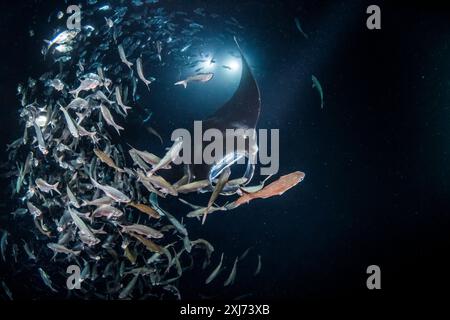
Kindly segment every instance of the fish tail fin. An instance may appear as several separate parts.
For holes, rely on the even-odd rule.
[[[115,128],[118,134],[119,136],[120,134],[120,130],[124,130],[124,128],[118,125],[116,125]]]
[[[183,81],[179,81],[174,84],[175,85],[183,85],[184,88],[187,88],[187,81],[185,80],[181,80]]]
[[[232,202],[224,206],[225,210],[232,210],[238,207],[240,205],[236,203],[236,201],[235,201],[233,202]]]
[[[206,220],[206,218],[208,214],[210,208],[209,206],[206,208],[205,209],[202,220],[202,224],[203,226]]]
[[[58,189],[59,182],[57,182],[52,186],[54,191],[58,193],[60,196],[61,194],[61,193]]]
[[[98,187],[99,184],[98,183],[92,176],[92,174],[93,173],[89,172],[89,177],[92,183],[95,187]],[[84,200],[83,201],[84,203]]]
[[[122,114],[124,117],[128,115],[128,110],[132,109],[132,108],[128,106],[123,105],[121,106],[123,111],[124,111],[124,115]]]
[[[47,45],[47,52],[53,44],[50,40],[46,40],[46,38],[44,41]]]

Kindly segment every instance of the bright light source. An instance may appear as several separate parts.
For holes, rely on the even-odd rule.
[[[208,59],[210,60],[205,61],[202,66],[203,66],[203,68],[207,70],[211,70],[213,69],[215,64],[213,59]]]
[[[209,61],[205,63],[205,68],[208,69],[212,69],[214,66],[214,64]]]
[[[229,67],[231,71],[237,71],[239,69],[240,65],[240,63],[236,60],[231,60],[228,64]]]
[[[45,115],[38,115],[40,116],[36,117],[35,122],[39,127],[44,127],[46,125],[47,121],[47,116]]]

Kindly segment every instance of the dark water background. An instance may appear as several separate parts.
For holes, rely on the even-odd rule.
[[[187,11],[199,7],[225,16],[232,15],[245,27],[243,49],[249,56],[262,94],[262,109],[259,128],[280,128],[280,175],[299,170],[306,172],[306,180],[281,197],[253,202],[230,213],[211,217],[205,227],[192,222],[192,234],[209,240],[219,252],[225,251],[229,271],[235,257],[252,245],[254,250],[239,267],[235,286],[228,288],[217,285],[207,289],[202,284],[208,273],[191,273],[182,278],[180,288],[184,297],[195,297],[200,292],[208,297],[230,298],[249,293],[255,298],[285,299],[382,295],[392,297],[430,293],[449,284],[444,262],[449,250],[450,178],[449,160],[450,144],[450,12],[446,7],[380,3],[382,14],[382,30],[370,31],[365,26],[368,1],[243,1],[170,1],[167,6]],[[52,1],[15,1],[1,3],[0,36],[0,88],[2,161],[7,158],[3,146],[23,134],[18,125],[18,101],[15,95],[17,83],[47,70],[40,51],[42,40],[52,32],[46,28],[48,14],[55,8]],[[237,82],[223,83],[221,90],[181,91],[176,88],[155,88],[151,101],[155,126],[166,139],[174,128],[185,126],[194,119],[200,119],[211,113],[231,95]],[[2,264],[0,277],[20,292],[19,297],[37,297],[31,286],[24,289],[21,282],[39,283],[37,272],[28,279],[15,279],[11,269]],[[380,265],[382,273],[382,291],[370,293],[366,288],[366,267],[372,264]],[[321,109],[317,92],[311,88],[311,74],[317,75],[324,89],[325,107]],[[11,211],[6,181],[2,181],[1,215]],[[141,132],[136,128],[126,135],[138,144],[145,145]],[[256,252],[262,255],[262,272],[256,279],[251,276],[257,264]],[[305,40],[295,27],[294,19],[297,15],[310,39]],[[149,136],[148,146],[157,145],[157,140]],[[180,218],[188,208],[169,204],[180,209]],[[27,33],[31,27],[37,32],[32,39]],[[219,260],[216,254],[213,265]]]

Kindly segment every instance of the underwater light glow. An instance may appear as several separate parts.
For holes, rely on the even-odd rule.
[[[227,65],[229,66],[230,70],[231,71],[235,71],[239,70],[240,64],[237,60],[231,60]]]
[[[211,59],[207,60],[207,61],[203,63],[203,68],[207,70],[211,70],[215,68],[214,67],[215,63],[214,63],[213,59]]]
[[[35,122],[39,127],[44,127],[46,125],[47,121],[47,116],[45,115],[38,115],[40,116],[36,117]]]

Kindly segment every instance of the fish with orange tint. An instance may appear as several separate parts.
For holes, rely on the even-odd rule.
[[[277,180],[271,183],[262,189],[256,192],[252,193],[245,193],[239,198],[235,201],[227,206],[227,209],[233,209],[245,203],[247,203],[254,199],[264,199],[272,197],[272,196],[281,195],[285,192],[293,187],[303,180],[305,176],[304,172],[297,171],[286,175],[282,176]]]
[[[155,210],[149,206],[141,203],[130,202],[128,205],[129,205],[148,215],[153,218],[158,219],[161,217],[159,213]]]

